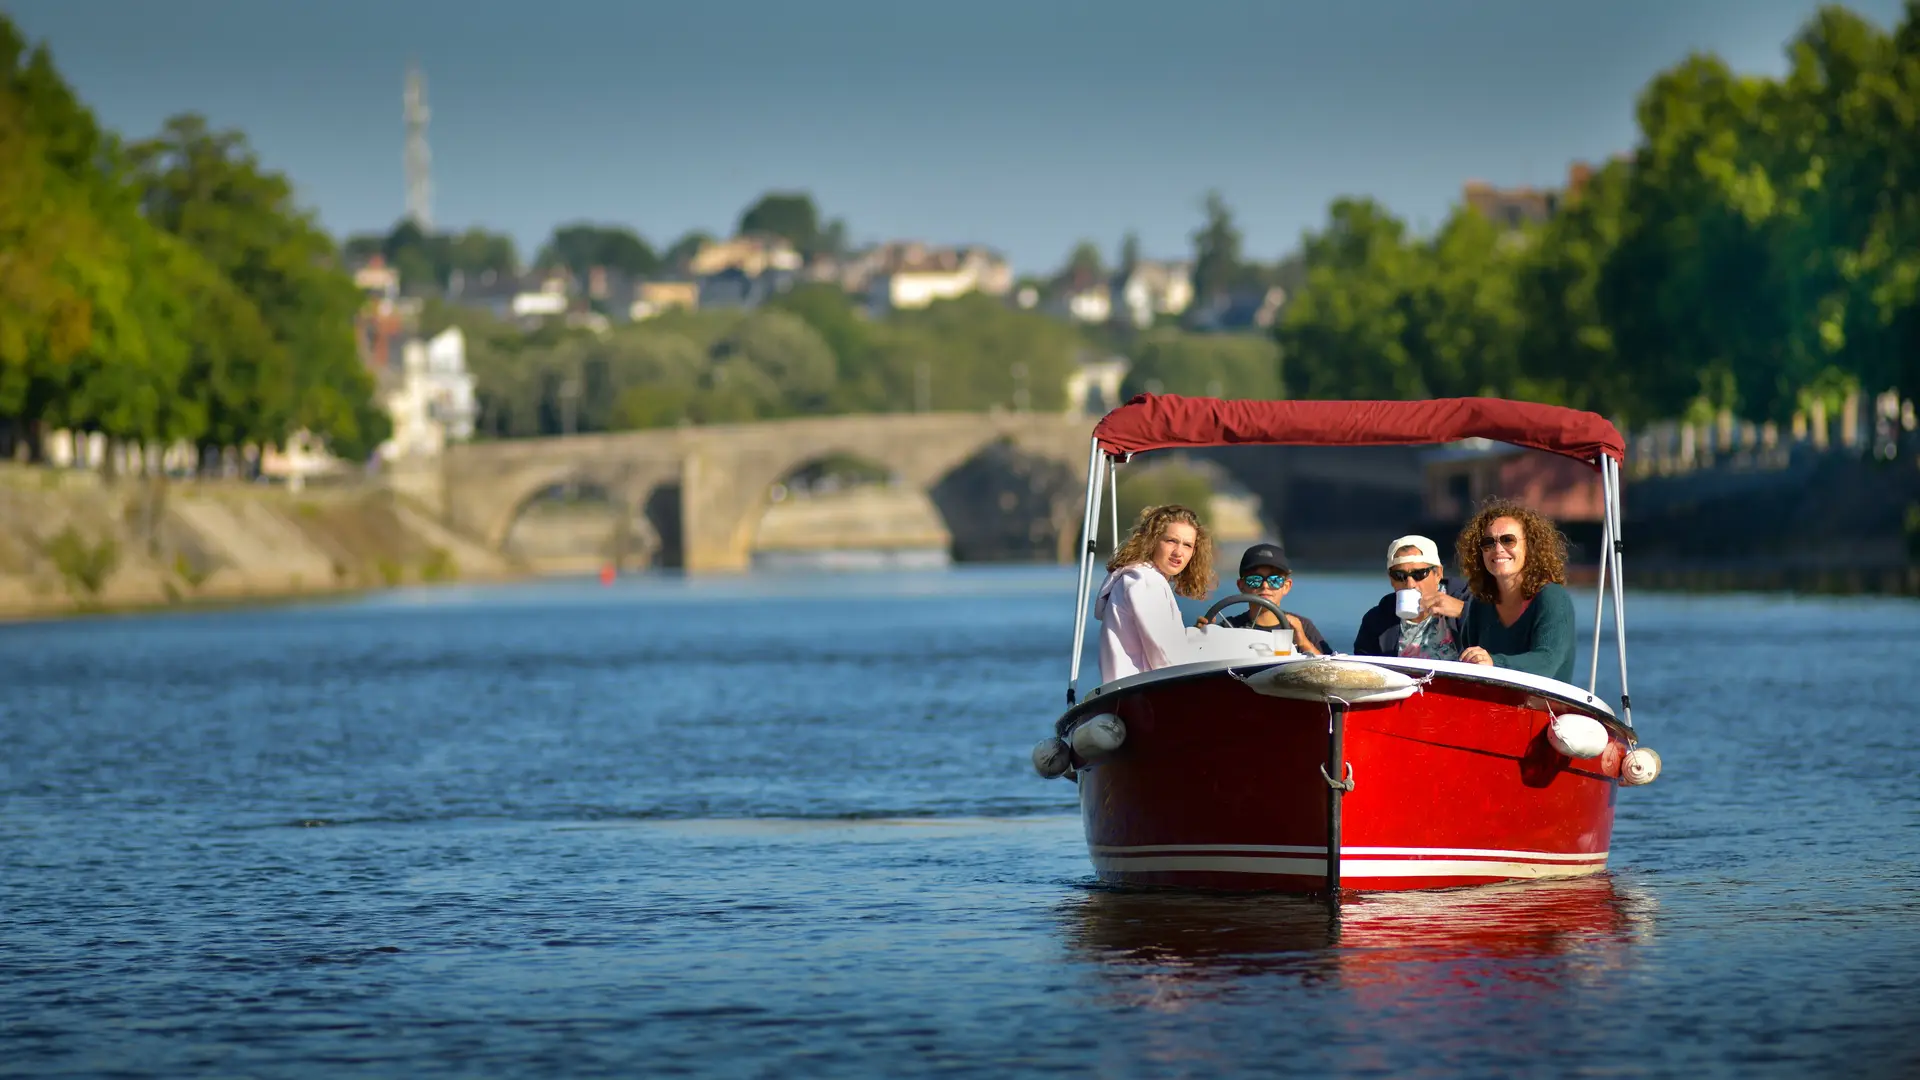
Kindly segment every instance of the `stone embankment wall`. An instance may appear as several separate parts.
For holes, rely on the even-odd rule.
[[[432,515],[381,485],[358,482],[297,492],[262,484],[124,478],[110,483],[95,473],[0,465],[0,620],[91,611],[289,598],[440,581],[499,579],[517,574],[517,566],[440,526]]]
[[[1627,582],[1663,588],[1920,595],[1920,457],[1875,461],[1845,454],[1801,452],[1768,469],[1720,469],[1628,482],[1624,490]]]

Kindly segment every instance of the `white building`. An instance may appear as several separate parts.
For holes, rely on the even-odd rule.
[[[876,312],[921,309],[938,300],[954,299],[979,290],[979,279],[973,267],[949,270],[909,270],[873,275],[869,292],[869,306]]]
[[[992,296],[1005,296],[1012,288],[1012,271],[1006,260],[991,250],[979,246],[936,247],[913,241],[898,241],[877,247],[840,265],[842,288],[867,294],[869,308],[878,315],[893,310],[910,310],[977,292]]]
[[[423,342],[416,338],[405,343],[399,377],[384,396],[393,429],[392,438],[380,448],[383,461],[438,457],[450,442],[464,441],[472,437],[477,412],[473,377],[466,368],[464,334],[455,326]]]
[[[1134,326],[1143,328],[1151,325],[1160,317],[1171,317],[1181,315],[1193,301],[1190,265],[1183,262],[1159,262],[1144,260],[1134,266],[1131,271],[1117,274],[1113,283],[1114,304]]]
[[[1106,282],[1097,282],[1080,288],[1067,287],[1054,296],[1046,306],[1046,310],[1056,315],[1087,323],[1105,323],[1111,318],[1113,307],[1112,291]]]

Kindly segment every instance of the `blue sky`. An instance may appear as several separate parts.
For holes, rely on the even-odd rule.
[[[59,66],[109,126],[135,136],[186,110],[246,132],[265,161],[293,177],[303,199],[335,233],[388,228],[403,212],[401,93],[406,60],[417,56],[428,77],[437,223],[509,231],[527,256],[558,222],[623,222],[661,246],[691,227],[725,232],[761,190],[805,187],[860,240],[906,237],[997,246],[1024,272],[1052,269],[1080,237],[1113,251],[1129,228],[1152,256],[1185,254],[1205,190],[1219,188],[1238,215],[1250,255],[1268,259],[1292,248],[1338,194],[1372,194],[1422,228],[1438,223],[1470,177],[1506,184],[1558,184],[1569,164],[1631,147],[1634,97],[1650,76],[1693,50],[1712,50],[1747,72],[1782,71],[1785,43],[1816,6],[1811,0],[1483,0],[1188,0],[971,0],[957,5],[893,0],[518,0],[5,0],[4,11],[53,50]],[[1899,18],[1899,0],[1849,5],[1888,27]]]

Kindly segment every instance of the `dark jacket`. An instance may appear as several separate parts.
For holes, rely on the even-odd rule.
[[[1360,625],[1353,651],[1354,655],[1400,656],[1402,621],[1394,611],[1394,594],[1390,593],[1383,597],[1377,606],[1366,613]],[[1465,615],[1464,610],[1461,616],[1452,618],[1438,617],[1440,622],[1439,639],[1451,645],[1452,655],[1427,658],[1456,659],[1462,647],[1462,626]],[[1457,583],[1443,577],[1440,588],[1446,594],[1470,603],[1468,588],[1464,581]]]

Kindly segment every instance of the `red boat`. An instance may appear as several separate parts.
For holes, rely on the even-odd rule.
[[[1124,885],[1320,893],[1336,901],[1343,891],[1409,890],[1597,874],[1607,867],[1617,793],[1658,776],[1659,755],[1637,744],[1627,691],[1619,519],[1623,441],[1614,426],[1597,415],[1559,407],[1482,398],[1421,401],[1255,402],[1143,395],[1108,414],[1095,429],[1090,458],[1068,709],[1033,754],[1037,772],[1076,781],[1091,859],[1100,880]],[[1272,633],[1215,628],[1190,632],[1190,661],[1115,680],[1076,698],[1103,498],[1117,467],[1138,453],[1165,448],[1237,445],[1399,445],[1441,443],[1477,437],[1567,456],[1598,469],[1605,509],[1598,573],[1593,663],[1587,688],[1499,667],[1405,658],[1274,655]],[[1610,597],[1620,662],[1619,712],[1595,695],[1602,608]],[[1234,595],[1215,605],[1214,611],[1259,599]]]

